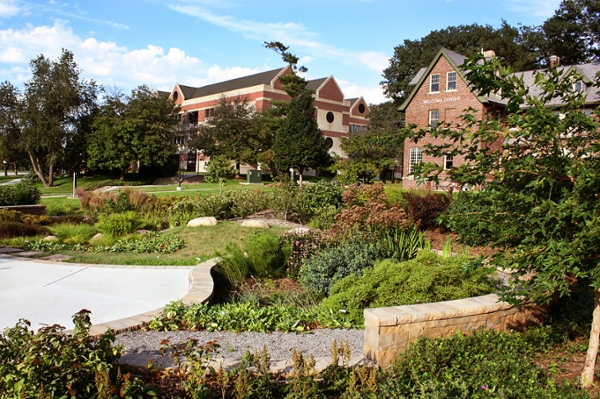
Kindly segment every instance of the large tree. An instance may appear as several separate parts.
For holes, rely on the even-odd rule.
[[[302,174],[306,168],[315,168],[326,166],[329,160],[328,148],[322,133],[319,129],[315,114],[314,100],[310,91],[305,91],[291,100],[287,109],[287,115],[282,121],[273,146],[274,156],[274,162],[278,170],[283,172],[292,168],[298,171],[300,178],[300,184],[302,184]]]
[[[397,163],[402,164],[403,152],[403,141],[397,138],[404,124],[403,116],[392,102],[387,102],[382,104],[370,105],[369,119],[370,123],[368,129],[356,132],[351,132],[348,137],[341,139],[341,148],[348,155],[348,159],[338,161],[333,167],[343,172],[339,179],[349,183],[361,179],[366,182],[372,177],[377,176],[384,182],[393,171]]]
[[[441,46],[466,56],[476,53],[480,53],[482,49],[495,51],[497,57],[506,65],[510,65],[516,70],[524,70],[539,67],[542,56],[537,49],[540,32],[526,27],[514,28],[504,21],[500,28],[496,29],[489,25],[483,26],[478,24],[451,26],[445,29],[433,31],[423,38],[415,40],[406,40],[395,48],[389,67],[384,70],[384,79],[382,83],[386,95],[398,103],[402,102],[410,93],[413,88],[408,84],[421,68],[427,67]]]
[[[82,147],[86,136],[90,133],[91,123],[97,109],[97,101],[98,87],[94,81],[86,81],[80,78],[81,71],[77,66],[70,51],[64,49],[57,61],[52,61],[41,55],[30,62],[32,77],[25,84],[25,91],[19,101],[19,147],[27,154],[33,170],[47,188],[52,186],[55,172],[61,165],[66,169],[78,170],[83,164],[85,153]]]
[[[437,157],[444,155],[464,155],[467,163],[449,171],[451,178],[465,184],[484,184],[485,190],[470,195],[464,194],[454,204],[450,213],[450,224],[463,240],[471,244],[492,244],[500,250],[494,258],[494,264],[513,271],[512,285],[504,292],[504,298],[517,302],[524,298],[547,303],[554,294],[568,295],[572,281],[588,285],[595,291],[593,317],[587,356],[581,382],[588,386],[593,380],[600,330],[600,186],[600,127],[596,119],[584,112],[585,93],[574,89],[574,83],[582,78],[575,72],[565,76],[557,68],[536,75],[535,82],[541,95],[534,95],[518,76],[508,74],[496,61],[481,64],[474,60],[466,66],[468,79],[482,95],[497,93],[507,101],[507,117],[489,115],[479,121],[470,110],[462,116],[462,126],[442,125],[421,130],[409,125],[407,133],[417,140],[427,135],[444,138],[447,145],[426,145],[426,152]],[[436,180],[442,169],[433,163],[416,165],[416,176]],[[503,143],[494,147],[489,143]]]
[[[175,152],[173,141],[174,130],[178,122],[174,116],[178,111],[173,101],[165,97],[158,96],[146,86],[140,86],[133,90],[130,96],[125,96],[117,91],[107,97],[94,123],[95,131],[88,139],[88,166],[92,169],[97,169],[117,171],[123,176],[130,165],[138,161],[147,166],[162,166],[168,163]]]
[[[8,82],[3,82],[0,86],[0,160],[8,162],[5,166],[9,165],[14,168],[16,172],[18,166],[24,166],[29,164],[27,153],[20,148],[19,142],[21,129],[20,126],[20,114],[22,105],[19,100],[20,94],[17,88]]]
[[[577,64],[594,61],[600,59],[600,0],[563,0],[559,8],[552,17],[545,21],[541,28],[546,40],[540,45],[546,57],[553,55],[560,56],[562,64]]]
[[[204,154],[210,156],[222,156],[230,160],[235,160],[238,164],[245,163],[255,167],[262,161],[261,155],[272,146],[272,137],[262,125],[262,116],[250,103],[246,97],[222,97],[214,109],[214,115],[198,128],[197,138],[193,143],[194,148],[201,148]]]

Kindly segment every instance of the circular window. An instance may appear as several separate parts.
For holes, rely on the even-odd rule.
[[[358,110],[360,114],[361,112],[361,114],[365,112],[366,110],[366,109],[365,105],[361,103],[360,105],[359,103]]]
[[[176,91],[174,92],[173,93],[172,97],[174,101],[177,101],[178,97],[178,92]]]
[[[328,151],[333,145],[333,139],[329,137],[328,137],[326,138],[325,139],[325,147]]]
[[[334,120],[334,116],[333,111],[332,113],[331,111],[326,114],[326,118],[327,122],[332,123]]]

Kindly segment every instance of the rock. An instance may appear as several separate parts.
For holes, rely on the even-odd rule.
[[[136,233],[143,236],[149,234],[151,231],[150,230],[142,229],[141,230],[137,230]]]
[[[216,218],[214,217],[199,217],[201,218],[196,218],[189,221],[187,224],[188,227],[207,226],[214,226],[218,223]]]
[[[104,240],[105,237],[104,234],[100,233],[98,233],[92,237],[89,241],[89,243],[95,243]]]
[[[58,237],[51,235],[42,239],[42,241],[53,242],[57,242],[59,241]]]
[[[261,221],[255,220],[245,220],[241,225],[241,226],[246,227],[265,228],[270,228],[270,226],[266,223]]]
[[[311,230],[309,228],[301,227],[297,227],[299,228],[295,228],[288,231],[288,233],[297,235],[302,236],[306,234],[310,233]]]

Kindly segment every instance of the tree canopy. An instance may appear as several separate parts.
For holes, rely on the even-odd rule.
[[[263,161],[262,154],[272,146],[272,137],[263,126],[261,113],[257,112],[246,97],[236,97],[230,98],[222,97],[214,108],[214,115],[207,120],[205,124],[201,125],[198,130],[197,138],[192,145],[196,148],[202,149],[204,154],[210,156],[223,156],[238,163],[245,163],[256,167],[259,162]]]
[[[107,97],[94,124],[95,130],[88,140],[88,166],[92,169],[120,171],[122,177],[129,166],[133,163],[139,161],[148,166],[158,166],[167,165],[175,151],[172,138],[177,121],[174,116],[178,111],[172,100],[157,95],[146,86],[140,86],[133,90],[130,96],[125,96],[121,93],[117,92]]]
[[[542,94],[534,97],[519,76],[508,74],[497,60],[479,64],[476,58],[464,66],[469,80],[481,94],[498,93],[507,101],[507,115],[503,117],[489,115],[477,121],[472,109],[461,115],[461,125],[442,124],[436,128],[417,129],[415,125],[407,126],[407,134],[415,141],[427,135],[444,138],[445,145],[425,145],[426,153],[438,157],[445,155],[463,155],[468,163],[447,171],[453,179],[465,184],[483,184],[486,190],[471,194],[462,194],[454,203],[449,214],[449,225],[468,244],[491,244],[500,250],[493,260],[494,264],[514,271],[512,285],[504,291],[504,298],[514,302],[525,297],[540,302],[548,302],[553,294],[569,295],[570,284],[574,281],[590,285],[595,291],[595,307],[588,354],[582,379],[584,385],[592,382],[600,329],[600,200],[600,127],[596,119],[584,112],[585,93],[574,89],[574,83],[582,78],[576,73],[565,75],[555,68],[536,75],[535,82]],[[438,164],[420,164],[414,169],[417,177],[436,180],[443,168]]]

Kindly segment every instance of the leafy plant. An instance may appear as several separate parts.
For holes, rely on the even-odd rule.
[[[40,192],[36,185],[25,180],[17,184],[0,186],[0,206],[19,205],[31,205],[39,203],[41,196]]]
[[[439,193],[416,194],[412,191],[403,192],[403,196],[407,203],[410,217],[422,231],[438,227],[437,221],[438,217],[446,211],[451,202],[451,195]]]
[[[97,226],[103,233],[115,236],[125,235],[134,232],[144,225],[144,223],[141,217],[138,213],[131,211],[123,213],[114,213],[107,215],[100,215]]]
[[[17,222],[0,222],[0,239],[12,238],[17,237],[31,237],[41,235],[49,235],[51,231],[47,228],[42,226],[32,225],[28,225],[23,223]]]
[[[318,254],[307,259],[301,267],[299,275],[301,283],[305,286],[324,296],[328,295],[331,288],[335,283],[343,278],[352,274],[360,276],[366,268],[371,267],[377,258],[379,251],[375,245],[356,242],[351,242],[332,248],[323,251]]]
[[[52,226],[51,229],[52,233],[62,242],[69,245],[78,244],[85,244],[96,234],[96,230],[93,226],[85,224],[79,224],[63,223]]]
[[[351,323],[359,324],[364,322],[363,309],[368,308],[408,305],[419,303],[437,302],[464,298],[492,293],[496,290],[496,282],[494,278],[490,277],[491,269],[483,267],[463,272],[462,265],[471,260],[461,256],[445,258],[430,252],[422,252],[414,259],[402,262],[391,260],[380,261],[371,269],[365,270],[362,276],[356,274],[350,275],[331,287],[331,296],[323,301],[322,307],[337,311],[341,309],[348,313]]]

